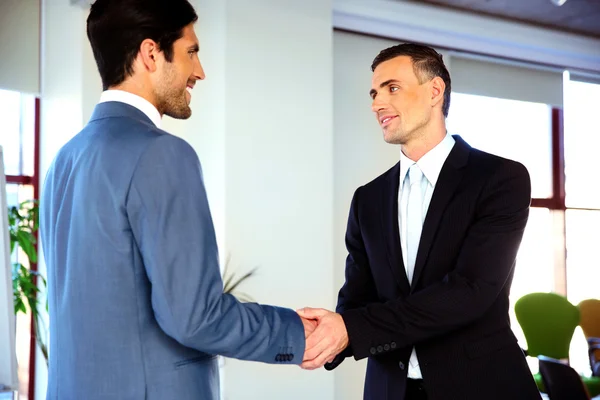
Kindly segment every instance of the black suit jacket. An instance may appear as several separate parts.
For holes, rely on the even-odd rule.
[[[346,324],[350,341],[349,347],[325,368],[333,369],[349,355],[357,359],[368,358],[364,398],[372,400],[400,400],[404,398],[408,363],[412,347],[416,349],[429,400],[536,399],[540,396],[509,322],[509,293],[517,253],[528,218],[530,199],[530,179],[524,165],[471,148],[460,136],[455,136],[456,142],[440,173],[423,226],[412,283],[408,283],[402,258],[398,224],[399,164],[354,193],[348,222],[346,240],[348,252],[345,283],[340,291],[337,309]]]

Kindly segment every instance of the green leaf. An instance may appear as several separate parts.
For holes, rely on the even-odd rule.
[[[27,312],[25,305],[22,300],[20,296],[16,300],[14,305],[15,313],[16,314],[19,312],[26,314]]]
[[[253,275],[254,275],[257,269],[258,268],[254,268],[236,281],[232,283],[230,288],[229,289],[228,293],[233,293],[236,288],[242,283]],[[233,279],[233,274],[232,277]]]
[[[31,263],[37,263],[37,253],[35,247],[35,239],[33,235],[29,232],[20,229],[17,233],[17,237],[19,246],[25,253]]]
[[[47,283],[45,277],[37,271],[32,271],[22,263],[13,263],[12,268],[12,276],[14,308],[15,315],[20,312],[26,314],[31,311],[34,324],[34,337],[44,356],[46,363],[48,359],[48,349],[43,340],[43,334],[40,330],[40,324],[44,325],[39,312],[40,302],[37,295],[41,292],[40,287],[47,288]],[[39,211],[38,202],[30,200],[22,202],[18,207],[8,207],[8,213],[10,248],[11,256],[18,246],[26,254],[30,265],[37,262],[36,235],[39,225]],[[45,308],[48,312],[48,301],[46,297]],[[39,287],[34,283],[38,278]]]

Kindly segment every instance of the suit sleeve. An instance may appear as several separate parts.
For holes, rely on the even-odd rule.
[[[346,325],[355,358],[360,359],[370,356],[371,348],[381,344],[395,342],[398,347],[411,346],[419,342],[442,335],[466,325],[482,317],[503,289],[513,270],[517,253],[528,218],[531,188],[528,172],[519,162],[504,163],[492,173],[480,196],[476,215],[460,250],[455,269],[440,281],[404,299],[398,299],[384,303],[373,303],[363,307],[342,311],[341,314]],[[351,231],[353,235],[360,235],[360,231]]]
[[[223,284],[220,273],[216,240],[199,161],[195,152],[184,140],[165,134],[153,140],[139,160],[132,178],[126,206],[134,238],[140,251],[151,286],[151,300],[156,320],[164,332],[185,346],[212,354],[218,354],[233,358],[271,363],[302,363],[305,344],[303,325],[298,315],[290,309],[239,302],[233,296],[223,293]]]
[[[360,232],[360,222],[358,213],[361,187],[355,191],[352,201],[348,221],[345,241],[348,252],[345,269],[345,282],[340,291],[338,297],[338,304],[335,311],[343,315],[346,311],[363,307],[374,302],[378,302],[378,297],[365,248]],[[347,349],[338,355],[332,362],[325,365],[326,370],[332,370],[338,366],[345,358],[353,355],[352,344],[351,342]]]

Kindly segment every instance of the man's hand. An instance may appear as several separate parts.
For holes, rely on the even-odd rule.
[[[315,330],[317,326],[317,321],[312,319],[308,319],[301,317],[301,320],[303,324],[305,333],[305,339],[307,339]]]
[[[333,361],[334,358],[348,346],[349,342],[348,336],[344,321],[339,314],[323,309],[305,308],[297,311],[300,316],[305,319],[314,320],[319,324],[312,334],[307,338],[305,354],[301,366],[304,369],[312,370],[322,367],[325,363]]]

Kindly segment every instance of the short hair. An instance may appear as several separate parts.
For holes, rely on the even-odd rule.
[[[442,55],[430,47],[423,45],[411,43],[405,43],[390,47],[381,51],[375,58],[371,66],[372,72],[381,63],[399,56],[409,56],[412,60],[414,72],[420,84],[430,80],[435,77],[439,77],[444,81],[445,85],[444,98],[442,107],[443,115],[447,118],[450,105],[451,87],[451,80],[449,72],[444,64]]]
[[[141,43],[147,39],[155,40],[168,62],[173,61],[173,43],[183,36],[183,29],[188,25],[197,21],[198,17],[192,5],[186,0],[96,0],[91,7],[87,22],[87,33],[101,78],[104,90],[121,83],[128,77],[133,74],[133,63],[138,54]]]

